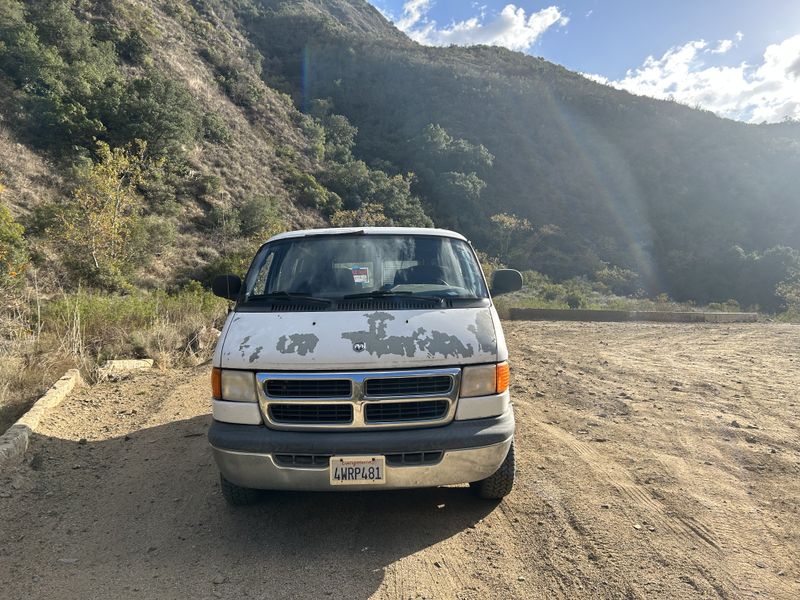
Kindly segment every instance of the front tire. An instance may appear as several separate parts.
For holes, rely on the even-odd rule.
[[[510,493],[513,488],[515,477],[515,462],[514,445],[512,441],[506,457],[498,470],[487,478],[479,481],[470,483],[472,490],[480,497],[484,499],[495,500],[501,499]]]
[[[259,495],[258,490],[238,486],[232,483],[220,475],[220,485],[223,496],[228,504],[232,506],[241,506],[250,505],[258,501]]]

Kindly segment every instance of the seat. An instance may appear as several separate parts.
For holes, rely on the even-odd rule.
[[[413,284],[441,284],[445,281],[444,276],[444,270],[440,267],[436,265],[418,265],[399,270],[395,274],[394,281],[394,285]]]
[[[348,293],[355,291],[356,287],[352,270],[348,268],[334,268],[332,274],[333,272],[331,284],[337,292]]]
[[[318,270],[312,273],[305,273],[305,278],[300,281],[291,287],[291,293],[300,293],[308,295],[318,295],[320,292],[325,293],[344,294],[351,293],[357,290],[352,272],[350,269],[342,267]]]

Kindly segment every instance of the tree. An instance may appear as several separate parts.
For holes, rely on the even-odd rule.
[[[53,223],[46,231],[62,254],[68,267],[78,276],[87,278],[90,282],[108,288],[125,288],[125,277],[134,261],[134,240],[141,217],[143,206],[142,198],[136,193],[136,187],[148,166],[145,156],[146,144],[139,142],[134,147],[112,148],[103,142],[97,142],[98,161],[81,173],[78,184],[64,202],[52,205]]]
[[[445,128],[437,124],[429,124],[423,130],[416,142],[424,155],[424,160],[429,167],[436,172],[476,172],[482,175],[490,169],[495,158],[482,144],[473,144],[465,139],[455,138],[448,133]]]
[[[775,295],[782,300],[784,309],[790,314],[796,317],[800,317],[800,268],[795,268],[787,279],[776,286]]]
[[[391,176],[380,170],[371,169],[362,161],[352,161],[347,163],[330,163],[320,175],[320,181],[344,204],[336,210],[358,211],[364,204],[374,204],[381,207],[381,211],[392,225],[428,227],[432,225],[431,219],[426,215],[418,198],[411,194],[411,185],[413,178],[411,174]]]
[[[533,231],[533,227],[527,219],[517,217],[516,215],[505,213],[500,213],[491,216],[490,219],[493,225],[497,235],[496,240],[496,256],[502,262],[507,262],[512,242],[522,234]]]
[[[170,78],[151,70],[145,76],[128,82],[116,105],[106,105],[107,139],[111,145],[120,146],[131,143],[135,140],[145,140],[149,154],[156,156],[179,155],[184,153],[187,146],[196,140],[202,125],[194,99],[184,86]]]

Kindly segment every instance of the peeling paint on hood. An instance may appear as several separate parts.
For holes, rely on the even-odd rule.
[[[215,364],[224,368],[252,369],[315,370],[371,369],[378,368],[416,368],[426,366],[472,364],[502,360],[499,356],[496,315],[490,307],[472,308],[357,312],[343,311],[288,313],[240,312],[228,321],[221,337],[222,347],[217,349]]]
[[[473,343],[463,341],[459,336],[436,330],[427,331],[424,327],[418,327],[407,335],[387,335],[387,323],[397,319],[392,313],[382,312],[366,313],[368,330],[349,331],[341,334],[342,338],[350,340],[353,344],[355,351],[362,351],[355,346],[362,345],[367,352],[380,358],[384,356],[414,357],[418,351],[426,352],[429,358],[434,358],[438,353],[446,358],[451,356],[469,358],[474,354]]]

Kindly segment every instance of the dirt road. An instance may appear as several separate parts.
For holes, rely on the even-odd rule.
[[[479,502],[464,488],[354,494],[273,493],[260,505],[236,510],[226,507],[218,489],[216,471],[204,436],[209,423],[207,395],[208,367],[165,373],[151,373],[77,392],[46,419],[29,452],[30,463],[0,478],[0,595],[3,599],[186,598],[700,598],[800,598],[800,327],[778,325],[707,325],[507,323],[506,330],[512,353],[513,390],[518,420],[518,484],[513,494],[500,504]]]

